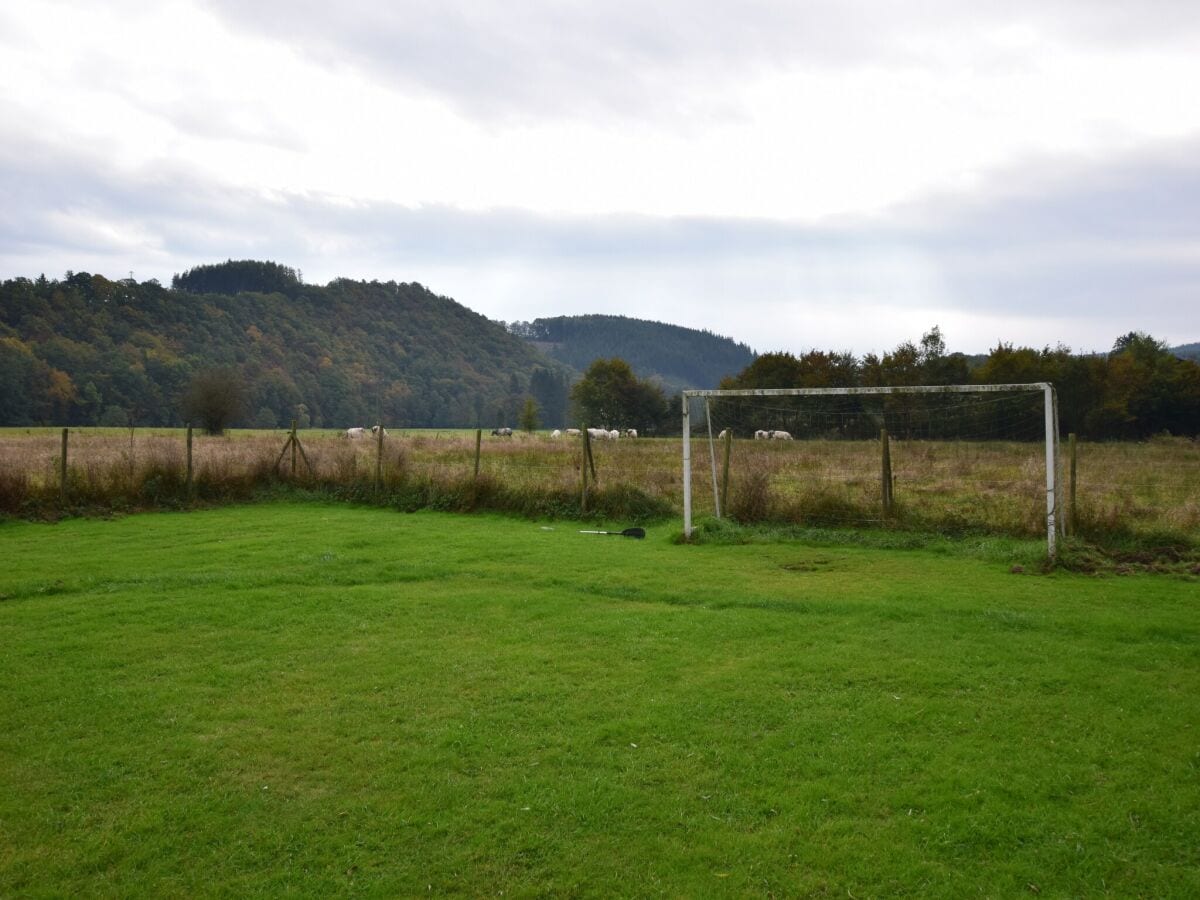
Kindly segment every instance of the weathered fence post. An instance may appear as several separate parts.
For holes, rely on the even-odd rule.
[[[581,460],[581,514],[587,514],[588,485],[588,474],[589,464],[592,464],[594,479],[594,464],[591,460],[590,436],[586,424],[582,429]]]
[[[1077,455],[1077,448],[1076,433],[1070,433],[1068,437],[1069,447],[1069,483],[1068,510],[1066,520],[1067,535],[1074,535],[1077,527],[1076,516]]]
[[[733,434],[733,428],[728,428],[725,433],[722,478],[720,494],[720,510],[726,513],[728,508],[727,503],[729,480],[731,451]]]
[[[194,494],[193,471],[193,426],[189,423],[186,429],[186,490],[189,503],[192,499]]]
[[[278,476],[280,466],[289,449],[291,449],[292,478],[295,478],[297,462],[296,458],[297,452],[304,461],[311,477],[315,476],[315,471],[305,451],[298,438],[296,431],[296,420],[293,419],[289,435],[274,465],[274,471]]]
[[[881,429],[880,433],[881,451],[881,492],[883,515],[886,518],[891,515],[893,502],[893,493],[892,470],[890,456],[890,444],[887,429]]]
[[[378,493],[382,488],[383,477],[382,472],[384,432],[384,427],[382,417],[380,417],[376,434],[377,440],[377,451],[375,481],[375,489]]]
[[[481,457],[481,443],[482,429],[477,427],[476,434],[474,464],[474,478],[477,480],[479,476]]]
[[[60,481],[60,503],[65,506],[67,497],[68,459],[68,429],[64,427],[61,433]]]
[[[585,428],[584,431],[587,460],[591,474],[591,480],[594,485],[597,481],[597,474],[596,469],[590,436]]]

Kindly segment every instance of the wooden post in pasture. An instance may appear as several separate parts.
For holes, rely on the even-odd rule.
[[[723,512],[728,509],[727,503],[729,480],[731,452],[733,433],[733,428],[728,428],[725,432],[722,477],[720,493],[720,508]]]
[[[477,480],[479,476],[481,457],[481,445],[482,429],[477,427],[476,434],[474,464],[474,478]]]
[[[375,489],[377,493],[382,489],[383,477],[382,471],[383,455],[384,428],[382,418],[380,416],[378,427],[376,434],[377,451],[375,481]]]
[[[288,437],[274,465],[274,471],[278,474],[280,465],[290,448],[292,452],[291,463],[291,472],[293,479],[295,476],[297,463],[296,459],[297,451],[304,462],[311,476],[315,475],[314,470],[301,443],[298,438],[296,431],[296,420],[293,419]]]
[[[68,429],[64,427],[61,433],[60,479],[60,500],[61,504],[65,505],[67,497],[68,455]]]
[[[1069,449],[1069,482],[1068,509],[1066,519],[1066,531],[1068,535],[1074,535],[1076,528],[1076,497],[1077,475],[1077,442],[1075,433],[1070,433],[1068,437]]]
[[[881,451],[881,494],[883,515],[885,519],[891,515],[893,502],[893,493],[892,470],[890,456],[890,444],[887,429],[881,429],[880,433]]]
[[[186,429],[186,491],[189,502],[192,500],[194,491],[193,475],[194,471],[193,462],[193,426],[189,423]]]
[[[588,484],[588,471],[591,458],[590,436],[586,425],[582,428],[581,461],[581,514],[587,515]],[[594,462],[592,466],[594,480]]]

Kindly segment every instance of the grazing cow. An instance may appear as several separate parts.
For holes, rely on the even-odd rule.
[[[378,435],[382,427],[382,432],[384,437],[388,436],[386,429],[379,425],[374,425],[371,429],[373,435],[379,436]]]
[[[627,428],[625,432],[626,437],[633,439],[638,438],[638,433],[637,429],[631,428]]]
[[[582,434],[581,430],[576,428],[568,428],[565,432],[566,436],[571,437],[580,437]]]
[[[491,435],[496,436],[510,437],[514,434],[512,428],[508,427],[500,427],[492,430]]]
[[[587,428],[588,436],[593,440],[607,440],[611,439],[612,435],[608,430],[600,428]]]
[[[726,437],[730,435],[730,429],[722,429],[718,435],[718,439],[722,440],[726,439]]]
[[[773,440],[783,440],[790,441],[794,439],[789,432],[781,430],[774,430],[770,432],[770,438]]]
[[[558,439],[562,437],[562,430],[556,429],[551,432],[550,437],[553,439]]]
[[[771,438],[771,432],[764,430],[756,430],[754,433],[754,440],[766,440]]]
[[[620,430],[614,429],[609,431],[608,435],[610,440],[618,440],[620,437]]]
[[[351,439],[360,439],[364,438],[367,432],[367,429],[360,427],[353,427],[346,430],[344,434],[345,437]]]

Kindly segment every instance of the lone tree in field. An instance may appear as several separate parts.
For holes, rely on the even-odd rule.
[[[538,409],[537,404],[533,397],[526,397],[519,419],[519,423],[521,428],[528,433],[534,432],[537,428],[539,424]]]
[[[240,374],[234,369],[222,368],[204,370],[196,375],[189,384],[182,399],[181,408],[186,419],[198,423],[209,435],[221,435],[234,419],[241,415],[244,407],[245,395],[244,385]]]
[[[637,378],[629,364],[621,358],[595,359],[579,382],[572,388],[571,399],[580,422],[589,426],[616,427],[634,427],[640,429],[650,429],[658,426],[665,415],[667,404],[662,391],[655,383]]]

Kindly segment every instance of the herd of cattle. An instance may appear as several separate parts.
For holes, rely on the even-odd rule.
[[[377,436],[381,429],[381,425],[375,425],[369,428],[361,427],[354,427],[347,429],[344,433],[344,437],[351,439],[362,439],[369,435]],[[384,438],[388,434],[386,428],[382,429]]]
[[[617,440],[623,436],[630,439],[639,437],[637,429],[627,428],[622,431],[617,429],[607,430],[599,428],[587,428],[590,440]],[[347,428],[343,435],[349,439],[362,439],[369,435],[378,436],[382,426],[376,425],[370,428],[358,427]],[[753,438],[757,440],[794,440],[789,432],[780,430],[756,430]],[[549,436],[553,439],[559,439],[563,437],[582,437],[582,430],[574,428],[564,430],[554,429]],[[502,427],[491,430],[492,436],[505,437],[513,436],[513,429],[509,427]],[[719,438],[724,439],[729,435],[729,429],[720,431]],[[387,437],[387,431],[383,428],[383,436]]]

